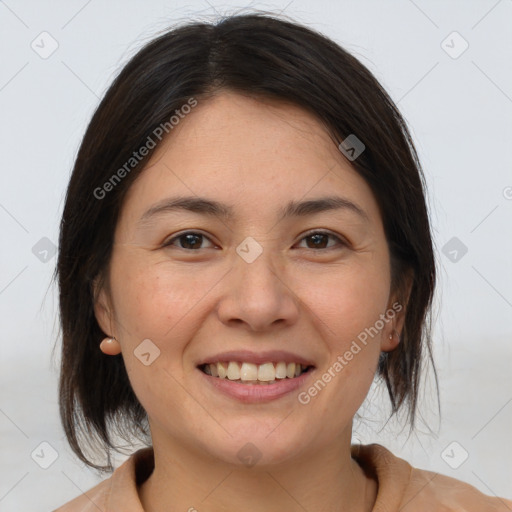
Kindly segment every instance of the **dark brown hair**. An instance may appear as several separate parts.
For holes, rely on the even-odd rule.
[[[58,277],[62,339],[62,353],[59,387],[60,413],[66,435],[72,449],[84,463],[101,470],[112,470],[111,449],[116,449],[112,434],[128,439],[133,436],[148,442],[147,414],[133,393],[121,355],[106,357],[97,347],[106,334],[98,326],[94,311],[93,281],[98,278],[105,282],[112,250],[114,233],[121,207],[129,187],[144,168],[150,153],[105,192],[98,192],[146,142],[156,129],[192,98],[199,102],[223,90],[232,90],[253,96],[291,102],[314,114],[324,125],[337,145],[352,133],[367,147],[352,165],[371,187],[380,208],[391,256],[392,285],[398,290],[402,289],[408,272],[412,275],[412,284],[400,343],[394,351],[381,353],[376,374],[386,383],[394,415],[406,403],[411,431],[414,427],[422,365],[426,355],[431,362],[438,385],[431,349],[430,314],[435,281],[435,265],[432,240],[424,192],[424,179],[420,164],[405,122],[393,102],[368,69],[333,41],[297,23],[259,12],[226,17],[215,23],[192,22],[169,30],[147,44],[127,63],[105,94],[90,122],[80,147],[68,186],[60,228],[58,263],[54,278]],[[106,458],[107,465],[97,465],[86,453],[86,448],[99,447]]]

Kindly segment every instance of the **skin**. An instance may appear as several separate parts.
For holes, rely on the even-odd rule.
[[[101,345],[105,354],[122,354],[133,389],[148,414],[155,454],[155,470],[138,491],[145,510],[231,511],[249,507],[251,511],[371,511],[376,498],[377,484],[351,457],[350,447],[353,417],[367,394],[375,373],[380,352],[396,348],[405,310],[393,317],[307,406],[299,403],[296,392],[264,404],[243,404],[208,387],[195,365],[203,357],[226,350],[290,350],[314,361],[316,378],[310,377],[308,387],[347,351],[360,332],[373,325],[399,299],[390,283],[390,256],[379,209],[372,191],[340,152],[316,117],[296,106],[225,91],[201,103],[178,125],[157,149],[149,164],[130,188],[119,218],[107,284],[95,305],[96,317],[104,332],[120,341]],[[158,201],[179,194],[207,197],[231,205],[236,216],[228,220],[185,211],[166,212],[141,225],[136,224],[144,212]],[[289,201],[340,195],[361,207],[367,218],[345,208],[277,221],[277,211]],[[146,367],[132,354],[141,341],[149,338],[160,350],[160,357]],[[263,247],[263,253],[249,264],[236,253],[236,247],[249,235]],[[248,469],[236,455],[248,441],[257,447],[262,458]],[[191,249],[186,239],[175,239],[171,247],[162,246],[174,236],[190,230],[205,235],[195,241],[199,249]],[[310,238],[311,230],[328,230],[334,235],[317,248]]]

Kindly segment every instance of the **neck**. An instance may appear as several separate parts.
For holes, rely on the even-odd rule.
[[[159,442],[153,432],[155,458],[155,469],[149,478],[140,486],[139,493],[144,510],[148,512],[159,512],[170,509],[194,512],[224,512],[247,509],[257,512],[320,510],[336,512],[370,512],[375,502],[378,484],[370,478],[350,455],[350,435],[338,440],[335,446],[330,445],[281,464],[248,467],[229,464],[189,450],[180,444]]]

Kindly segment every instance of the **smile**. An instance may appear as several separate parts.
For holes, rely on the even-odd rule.
[[[221,379],[224,379],[250,385],[268,385],[280,380],[289,379],[293,379],[310,370],[312,366],[303,365],[299,363],[275,362],[266,362],[262,364],[257,364],[246,362],[229,361],[204,364],[198,368],[207,375]]]

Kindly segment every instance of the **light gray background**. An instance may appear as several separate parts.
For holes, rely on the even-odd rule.
[[[362,60],[378,77],[409,121],[427,177],[431,212],[438,257],[440,282],[436,304],[435,354],[441,384],[442,420],[439,424],[432,393],[426,393],[418,432],[407,441],[393,426],[368,420],[356,425],[355,438],[363,442],[379,442],[414,465],[467,481],[487,494],[512,497],[512,379],[511,375],[512,263],[512,66],[512,0],[410,1],[294,1],[250,4],[255,8],[280,11],[327,34]],[[0,169],[0,304],[1,312],[0,433],[1,437],[0,510],[47,511],[64,503],[101,479],[73,459],[65,443],[59,422],[56,393],[57,369],[51,353],[57,334],[57,295],[49,281],[57,258],[41,250],[44,236],[57,245],[58,225],[66,186],[80,139],[100,97],[126,59],[161,29],[190,17],[215,19],[215,12],[230,13],[249,4],[208,1],[8,1],[0,2],[0,139],[2,147]],[[41,442],[48,442],[59,455],[55,462],[44,470],[30,456]],[[387,402],[372,393],[363,411],[366,418],[381,414]],[[455,236],[467,247],[467,253],[455,263],[444,245]],[[45,30],[58,42],[58,49],[45,60],[31,48],[31,42],[41,52],[50,49],[50,38],[39,35]],[[51,462],[51,448],[38,447],[39,463]],[[470,46],[459,57],[464,41],[451,33],[456,30]],[[467,453],[469,457],[456,469]]]

